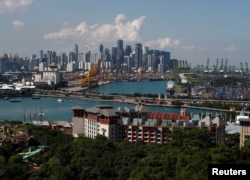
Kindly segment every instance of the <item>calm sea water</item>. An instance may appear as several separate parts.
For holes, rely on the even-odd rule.
[[[165,94],[166,90],[166,85],[167,81],[152,81],[142,80],[144,81],[134,82],[117,82],[105,85],[99,86],[95,88],[90,90],[91,91],[95,91],[100,93],[109,94],[113,93],[126,94],[132,94],[136,93],[147,94]]]
[[[0,121],[9,120],[15,120],[28,121],[36,119],[40,119],[38,115],[40,112],[44,113],[43,120],[63,120],[67,121],[72,119],[72,107],[77,106],[81,106],[85,108],[88,108],[99,105],[111,105],[115,108],[123,107],[134,108],[136,105],[122,103],[102,101],[77,99],[65,98],[64,97],[63,102],[58,102],[57,98],[45,97],[41,97],[41,99],[33,99],[29,97],[22,98],[17,98],[21,100],[20,102],[11,102],[8,100],[0,99]],[[139,82],[118,82],[105,85],[90,90],[106,94],[113,93],[122,93],[129,94],[138,92],[142,94],[146,94],[150,93],[152,94],[165,93],[166,81],[143,81]],[[147,108],[152,111],[164,112],[168,112],[179,113],[181,108],[173,108],[157,107],[153,106]],[[187,109],[188,113],[202,112],[201,110],[191,109]]]

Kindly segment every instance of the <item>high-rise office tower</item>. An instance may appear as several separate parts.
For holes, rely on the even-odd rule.
[[[117,44],[118,56],[120,54],[119,51],[123,51],[123,40],[119,39],[118,41],[117,39]]]
[[[103,44],[100,44],[99,49],[100,54],[101,52],[101,61],[104,60],[104,49]]]
[[[105,48],[104,51],[104,57],[103,57],[105,61],[109,61],[110,63],[111,59],[110,50],[107,48]]]
[[[148,55],[149,47],[148,48],[147,46],[143,48],[143,55]]]
[[[74,52],[78,54],[78,45],[76,43],[74,46]]]
[[[118,41],[117,39],[117,56],[116,67],[119,67],[123,62],[124,53],[123,44],[123,40],[119,39]]]
[[[117,54],[117,47],[112,47],[111,58],[113,66],[117,65],[116,64]]]
[[[124,52],[125,56],[130,56],[130,55],[132,51],[132,49],[130,45],[127,45],[125,49],[125,54]]]
[[[101,52],[102,53],[104,48],[103,44],[100,44],[99,48],[99,52]]]
[[[147,59],[148,57],[148,52],[149,48],[147,46],[143,48],[143,56],[142,61],[144,68],[148,66],[148,62],[147,64],[148,61]]]
[[[135,46],[135,67],[138,67],[136,68],[141,67],[142,67],[142,44],[138,43],[136,43]]]
[[[78,49],[78,45],[76,43],[74,46],[73,59],[72,57],[73,61],[78,62],[78,53],[79,53]]]
[[[47,51],[47,64],[48,66],[52,65],[53,61],[53,52],[51,51]]]
[[[44,58],[43,50],[40,50],[40,57],[39,58],[40,62],[42,62]]]

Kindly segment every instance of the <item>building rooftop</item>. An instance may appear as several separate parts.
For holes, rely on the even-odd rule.
[[[229,134],[233,134],[240,133],[240,126],[233,123],[227,122],[225,129],[226,133]]]

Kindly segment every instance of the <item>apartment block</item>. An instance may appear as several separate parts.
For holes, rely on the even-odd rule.
[[[216,142],[224,141],[225,135],[225,130],[226,122],[218,115],[213,118],[208,113],[205,118],[201,119],[198,115],[193,116],[192,118],[187,114],[185,109],[181,110],[180,114],[169,113],[165,112],[151,112],[142,104],[138,104],[134,109],[122,108],[115,109],[111,106],[98,106],[86,109],[79,107],[72,108],[73,112],[73,136],[76,137],[83,133],[86,137],[94,138],[98,135],[103,135],[112,141],[118,141],[127,140],[132,143],[142,141],[146,143],[163,144],[167,143],[174,128],[180,128],[187,130],[194,128],[206,129],[212,138]]]

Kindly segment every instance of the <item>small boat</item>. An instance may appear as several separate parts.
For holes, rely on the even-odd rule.
[[[32,99],[40,99],[40,97],[38,96],[32,96]]]
[[[21,100],[17,99],[11,99],[10,102],[21,102]]]
[[[2,99],[7,100],[9,99],[9,97],[5,97]]]
[[[62,102],[63,101],[60,97],[59,99],[58,97],[57,102]]]

